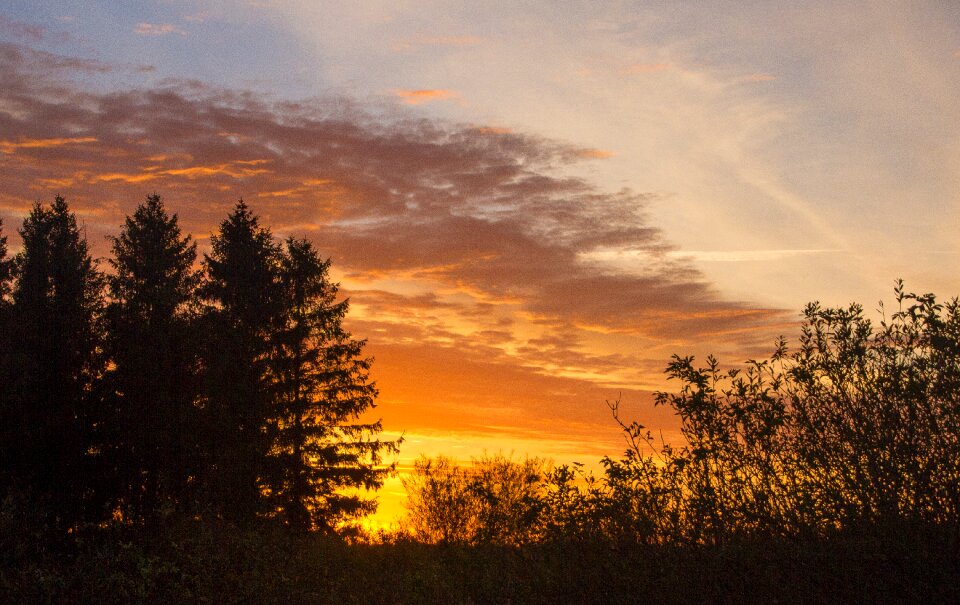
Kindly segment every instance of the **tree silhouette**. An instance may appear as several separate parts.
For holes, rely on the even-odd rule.
[[[3,222],[0,218],[0,306],[5,306],[10,304],[9,296],[12,288],[13,268],[13,260],[7,257],[8,252],[7,237],[2,234]]]
[[[418,540],[429,543],[496,544],[517,546],[539,540],[548,535],[556,535],[551,526],[551,516],[558,515],[560,504],[549,487],[560,483],[541,458],[527,458],[519,462],[500,454],[472,459],[470,466],[459,466],[454,459],[443,456],[432,458],[422,457],[415,461],[412,473],[402,480],[407,493],[405,530]],[[554,503],[558,509],[549,508]]]
[[[309,241],[287,239],[280,263],[281,320],[274,335],[274,349],[270,365],[276,401],[269,420],[273,436],[267,470],[267,486],[272,506],[286,523],[297,528],[332,530],[340,522],[372,511],[372,503],[356,493],[355,488],[375,489],[381,485],[387,469],[378,468],[382,451],[396,451],[396,442],[376,439],[381,430],[380,422],[361,422],[361,416],[373,407],[377,390],[369,378],[370,359],[362,357],[363,341],[352,339],[341,323],[348,310],[348,301],[337,301],[338,286],[329,279],[330,260],[322,260]]]
[[[188,493],[196,477],[199,453],[197,400],[199,389],[197,342],[195,336],[195,290],[199,283],[199,275],[193,267],[196,257],[196,246],[188,236],[182,236],[176,215],[168,216],[159,195],[151,195],[127,218],[119,236],[113,239],[113,273],[108,280],[111,302],[107,310],[109,330],[108,349],[113,366],[108,376],[115,406],[117,435],[114,443],[125,515],[133,521],[150,521],[164,508],[171,509],[186,506]]]
[[[252,520],[262,509],[261,480],[270,443],[267,427],[273,392],[268,373],[272,333],[278,322],[278,262],[280,251],[268,229],[260,227],[258,220],[241,199],[230,215],[221,223],[219,233],[211,238],[212,252],[205,256],[206,278],[200,293],[211,304],[206,315],[204,357],[207,370],[206,393],[206,423],[210,456],[206,480],[209,503],[222,516],[238,522]]]
[[[2,234],[2,220],[0,220],[0,336],[0,384],[7,385],[0,389],[0,491],[7,487],[12,479],[9,475],[11,458],[17,454],[9,450],[15,437],[11,432],[17,427],[13,404],[13,394],[14,377],[19,375],[19,369],[15,368],[12,362],[12,349],[13,342],[11,309],[12,303],[10,299],[14,267],[12,259],[8,258],[7,237]]]
[[[102,310],[101,279],[75,220],[64,199],[58,196],[48,209],[35,204],[19,232],[24,243],[15,263],[10,353],[15,371],[8,404],[4,464],[23,486],[30,489],[47,505],[55,523],[65,528],[91,514],[102,512],[93,496],[97,494],[95,478],[100,477],[94,434],[102,419],[100,407],[95,404],[94,385],[102,370],[100,315]]]

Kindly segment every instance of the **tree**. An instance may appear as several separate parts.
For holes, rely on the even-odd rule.
[[[189,503],[188,494],[196,478],[199,452],[197,399],[199,391],[199,375],[194,303],[199,274],[194,268],[197,246],[181,233],[176,214],[169,217],[159,196],[151,195],[127,218],[119,236],[113,239],[113,274],[108,280],[111,299],[107,312],[109,331],[109,352],[113,367],[109,375],[115,406],[116,433],[114,446],[121,483],[120,493],[125,514],[129,519],[142,522],[154,519],[161,509],[183,508]]]
[[[102,279],[95,266],[72,213],[59,195],[48,209],[36,204],[19,231],[24,244],[15,261],[10,355],[15,372],[8,407],[3,463],[20,485],[29,487],[48,507],[55,523],[64,529],[88,516],[95,517],[104,512],[95,496],[103,494],[95,489],[100,458],[94,436],[103,419],[95,398],[94,383],[103,369],[101,346]]]
[[[14,266],[14,261],[8,257],[7,237],[2,235],[3,222],[0,218],[0,306],[5,307],[10,304],[9,296],[12,289],[12,282]]]
[[[520,545],[542,539],[545,531],[553,535],[559,534],[550,526],[549,505],[563,499],[554,497],[555,486],[568,487],[566,479],[547,471],[545,461],[535,458],[516,462],[502,455],[485,456],[464,467],[444,455],[433,458],[422,457],[415,462],[413,472],[403,481],[407,494],[406,528],[416,539],[430,543],[440,543]]]
[[[4,336],[0,337],[0,384],[8,386],[0,389],[0,497],[2,497],[2,490],[10,480],[8,475],[11,458],[15,453],[7,450],[15,436],[8,433],[16,427],[16,416],[13,409],[13,391],[14,377],[18,375],[12,363],[13,327],[10,296],[14,269],[13,260],[7,257],[7,237],[2,235],[2,220],[0,220],[0,333]]]
[[[671,406],[680,418],[683,447],[656,446],[647,430],[637,423],[622,424],[631,446],[623,460],[606,462],[608,492],[599,494],[601,507],[610,503],[613,515],[633,519],[638,541],[685,541],[715,543],[746,536],[808,537],[853,527],[883,532],[924,525],[956,532],[960,519],[960,301],[938,302],[932,294],[908,294],[899,282],[896,289],[898,309],[876,326],[864,316],[861,305],[832,309],[813,303],[806,307],[799,345],[792,353],[782,338],[770,359],[749,361],[743,367],[723,372],[712,356],[705,367],[696,366],[692,357],[674,357],[666,372],[681,385],[677,391],[656,393],[656,404]]]
[[[221,223],[219,233],[211,238],[212,252],[204,258],[206,276],[200,292],[209,304],[205,320],[203,359],[206,367],[206,387],[205,422],[209,455],[205,479],[207,498],[216,513],[238,522],[250,521],[262,510],[261,485],[266,457],[270,448],[267,419],[271,411],[273,391],[268,371],[273,332],[279,321],[278,266],[280,251],[268,229],[260,227],[258,220],[241,199],[230,215]]]
[[[364,341],[356,340],[343,328],[342,322],[348,310],[348,300],[337,301],[338,285],[329,280],[330,260],[322,260],[309,241],[290,238],[279,263],[281,320],[274,335],[274,348],[270,364],[275,396],[270,422],[272,439],[265,483],[272,507],[286,524],[302,529],[332,530],[345,521],[373,511],[373,501],[360,496],[357,489],[378,489],[389,469],[380,467],[382,452],[397,452],[397,442],[379,440],[380,422],[364,422],[361,417],[375,406],[376,389],[369,377],[371,359],[362,356]]]

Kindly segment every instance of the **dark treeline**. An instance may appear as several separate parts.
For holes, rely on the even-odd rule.
[[[152,195],[127,218],[113,243],[108,271],[99,269],[66,202],[58,196],[50,206],[35,205],[19,230],[23,248],[9,260],[5,238],[0,239],[0,379],[0,493],[41,514],[45,526],[60,533],[109,523],[150,529],[176,518],[217,519],[240,525],[267,518],[300,530],[331,530],[370,511],[374,503],[359,490],[379,487],[389,469],[381,465],[381,455],[396,450],[397,443],[379,439],[380,423],[362,420],[377,396],[361,340],[354,339],[342,326],[348,302],[337,300],[338,286],[329,280],[329,264],[307,240],[290,238],[280,244],[242,201],[222,223],[198,269],[196,244],[180,230],[176,214],[169,214],[158,196]]]

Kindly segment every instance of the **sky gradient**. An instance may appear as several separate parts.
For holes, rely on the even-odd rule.
[[[0,215],[15,251],[15,229],[32,204],[62,193],[77,212],[96,255],[105,256],[124,216],[156,191],[203,247],[219,222],[241,196],[278,236],[308,236],[333,262],[333,273],[352,302],[348,328],[367,341],[381,393],[378,410],[388,431],[407,435],[401,466],[423,453],[466,457],[488,450],[592,462],[623,447],[604,400],[622,398],[627,413],[670,435],[676,420],[651,404],[651,391],[665,387],[662,370],[672,354],[714,354],[731,363],[770,353],[777,335],[794,336],[802,304],[889,301],[895,277],[914,290],[958,295],[960,151],[960,8],[946,3],[806,3],[803,9],[779,3],[595,3],[309,2],[84,2],[13,2],[0,11]],[[397,481],[384,490],[385,514],[396,511]]]

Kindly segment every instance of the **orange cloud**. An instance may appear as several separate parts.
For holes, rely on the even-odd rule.
[[[482,134],[497,135],[505,135],[510,134],[514,131],[512,129],[504,127],[488,126],[483,126],[475,128],[477,132]]]
[[[97,142],[97,137],[76,137],[74,138],[55,138],[35,139],[27,138],[16,141],[0,140],[0,153],[9,154],[15,153],[18,149],[36,149],[60,147],[62,146]]]
[[[449,100],[459,98],[459,93],[446,89],[396,89],[393,93],[402,99],[404,103],[411,105],[417,105],[429,102],[443,100]]]
[[[212,165],[202,165],[160,170],[155,167],[148,167],[145,171],[138,173],[104,173],[91,175],[90,182],[99,182],[122,181],[129,183],[141,183],[168,176],[196,179],[218,175],[223,175],[239,179],[269,172],[267,168],[258,168],[256,167],[268,162],[268,160],[236,160],[231,162]]]
[[[584,149],[577,152],[578,157],[586,159],[607,159],[616,155],[612,152],[599,149]]]

